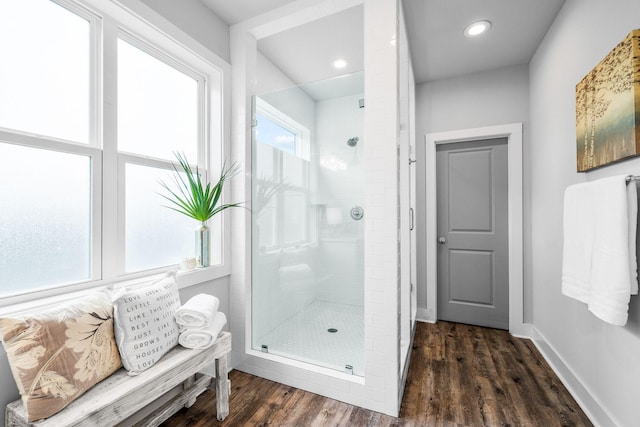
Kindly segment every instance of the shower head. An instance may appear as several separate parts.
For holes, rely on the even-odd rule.
[[[357,137],[353,137],[349,139],[348,138],[347,145],[351,147],[355,147],[359,141],[359,138]]]

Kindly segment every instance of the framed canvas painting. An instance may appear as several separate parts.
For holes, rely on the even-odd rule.
[[[621,42],[588,74],[576,85],[576,126],[577,170],[583,172],[631,157],[640,155],[640,30],[634,30]]]

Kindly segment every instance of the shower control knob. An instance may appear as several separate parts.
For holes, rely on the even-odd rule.
[[[353,220],[361,220],[364,214],[363,208],[359,206],[356,206],[351,209],[350,214]]]
[[[445,244],[446,242],[446,238],[442,236],[438,238],[438,243],[441,244]]]

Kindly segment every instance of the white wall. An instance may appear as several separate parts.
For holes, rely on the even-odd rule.
[[[425,144],[425,134],[430,133],[458,130],[520,122],[524,122],[524,156],[526,160],[529,145],[528,130],[529,101],[528,70],[527,65],[523,65],[421,84],[416,87],[416,132],[417,160],[416,167],[417,181],[416,185],[417,223],[420,228],[417,239],[418,293],[418,319],[426,319],[426,253],[425,230],[426,219]],[[531,318],[531,285],[525,278],[525,322]],[[525,160],[524,170],[525,220],[525,242],[528,234],[527,196],[528,192],[527,165]],[[525,270],[529,272],[528,251],[525,243]]]
[[[175,25],[179,27],[185,32],[228,63],[230,61],[229,46],[230,42],[229,27],[226,23],[209,9],[199,0],[140,0],[146,4]],[[120,0],[125,4],[132,0]]]
[[[632,30],[639,27],[640,3],[636,0],[617,0],[613,3],[599,0],[567,0],[530,64],[531,132],[531,144],[528,156],[531,174],[531,243],[532,269],[529,279],[533,285],[533,323],[559,358],[599,404],[611,420],[599,416],[602,425],[637,426],[640,418],[638,411],[638,397],[640,393],[640,298],[635,296],[631,298],[629,322],[625,327],[611,326],[599,320],[589,313],[585,305],[562,295],[560,289],[561,278],[563,193],[567,186],[574,183],[622,173],[640,174],[640,159],[630,160],[584,174],[576,174],[575,113],[575,85],[618,43]],[[598,408],[586,407],[587,412],[598,415]]]
[[[297,86],[296,83],[287,76],[266,57],[258,51],[256,59],[257,63],[257,68],[256,79],[257,83],[256,88],[257,95],[278,91]]]

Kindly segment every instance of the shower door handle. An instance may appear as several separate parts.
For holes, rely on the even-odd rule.
[[[413,208],[411,208],[409,209],[410,217],[410,228],[409,226],[410,231],[413,231],[414,229],[414,212]]]

